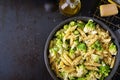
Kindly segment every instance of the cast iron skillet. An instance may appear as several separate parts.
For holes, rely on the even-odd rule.
[[[52,32],[50,34],[45,45],[44,54],[44,58],[47,69],[54,80],[61,80],[55,76],[57,75],[52,71],[49,63],[48,55],[49,51],[48,53],[49,49],[49,45],[50,41],[53,37],[53,36],[57,30],[58,31],[61,27],[62,29],[63,25],[68,23],[73,20],[78,20],[78,19],[84,22],[86,22],[90,19],[94,20],[95,22],[99,24],[102,28],[109,31],[112,38],[112,39],[117,46],[118,52],[116,56],[115,55],[116,59],[116,60],[113,68],[108,77],[105,78],[105,80],[110,80],[112,78],[116,71],[118,67],[119,63],[120,52],[119,43],[117,38],[112,30],[110,30],[109,26],[106,25],[102,22],[96,19],[89,17],[72,17],[74,18],[70,18],[62,22],[54,28]]]

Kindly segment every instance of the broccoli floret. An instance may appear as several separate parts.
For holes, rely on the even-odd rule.
[[[56,55],[58,50],[59,50],[58,47],[52,47],[54,48],[50,48],[49,51],[51,56],[52,56]]]
[[[79,42],[79,39],[77,39],[74,41],[78,46]]]
[[[76,80],[87,80],[84,78],[79,78]]]
[[[69,24],[71,27],[75,25],[77,23],[75,21],[71,21]]]
[[[78,29],[77,31],[76,29],[74,32],[75,35],[78,35],[79,33]]]
[[[62,39],[57,39],[56,42],[56,46],[60,48],[62,47],[62,43],[64,43],[60,40]]]
[[[84,65],[80,65],[79,68],[80,69],[85,69],[85,66]]]
[[[60,73],[60,77],[64,77],[65,76],[65,72],[60,72],[59,75]]]
[[[69,77],[69,80],[76,80],[76,78],[74,77]]]
[[[109,51],[112,55],[116,55],[117,51],[116,45],[113,43],[111,43],[109,47]]]
[[[96,40],[98,41],[94,41],[96,42],[90,47],[99,51],[103,50],[102,49],[102,46],[100,42],[101,41]]]
[[[77,23],[77,26],[81,29],[83,30],[85,26],[85,23],[81,22],[82,23]]]
[[[62,45],[65,50],[69,50],[69,45],[67,41],[65,41],[65,43],[64,41]]]
[[[100,79],[101,80],[102,80],[106,77],[107,77],[110,71],[110,67],[103,62],[102,63],[102,64],[99,68],[99,73],[102,74],[102,75]]]
[[[100,79],[100,80],[104,80],[104,76],[103,75]]]
[[[75,51],[75,49],[70,49],[70,53],[73,54]]]
[[[95,30],[95,22],[94,24],[93,20],[89,20],[87,24],[86,24],[84,28],[84,32],[87,33],[92,31]]]
[[[100,56],[96,55],[97,54],[93,54],[91,55],[94,62],[100,62]]]
[[[75,39],[71,47],[73,49],[74,47],[75,49],[78,44],[79,44],[79,40],[76,39],[76,41]]]
[[[63,30],[59,30],[61,31],[56,32],[55,36],[59,39],[62,39],[63,38],[65,34],[64,34]]]
[[[78,49],[79,50],[80,50],[84,52],[88,51],[87,50],[87,47],[85,43],[79,43],[77,47]]]
[[[70,49],[69,54],[70,58],[72,58],[72,60],[75,56],[75,50],[77,49],[73,48],[75,49]]]
[[[64,28],[66,30],[70,27],[68,25],[64,25],[63,29]]]
[[[87,71],[84,65],[81,65],[77,67],[77,76],[80,77],[84,76],[87,72]]]

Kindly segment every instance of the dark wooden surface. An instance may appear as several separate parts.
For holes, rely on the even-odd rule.
[[[0,0],[0,80],[52,80],[47,71],[44,62],[43,55],[44,45],[47,37],[50,32],[59,22],[56,22],[55,17],[56,13],[51,13],[49,14],[44,11],[43,5],[40,4],[40,1],[28,0]]]
[[[45,11],[43,3],[39,0],[0,0],[0,80],[52,80],[52,79],[49,74],[44,63],[43,53],[44,49],[44,45],[47,38],[52,29],[65,18],[60,14],[58,10],[57,10],[54,12],[49,12],[49,13]]]
[[[56,25],[67,18],[67,17],[62,16],[59,12],[59,10],[57,10],[53,12],[47,12],[45,11],[43,2],[45,2],[46,1],[36,0],[0,0],[0,80],[53,80],[50,76],[46,68],[44,61],[44,57],[43,55],[45,42],[49,34]],[[86,3],[90,0],[82,0],[82,9],[78,15],[75,16],[86,15],[88,15],[90,7],[88,5],[90,2],[88,4],[84,4],[84,6],[83,7],[83,3]],[[94,2],[94,0],[91,0],[91,2]],[[92,7],[94,6],[91,3]]]

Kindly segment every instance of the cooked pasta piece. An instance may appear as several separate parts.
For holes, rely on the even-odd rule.
[[[75,71],[75,68],[73,67],[64,67],[63,70],[64,71],[68,73],[71,73]]]
[[[57,56],[54,56],[50,58],[50,65],[53,61],[54,63],[54,61],[56,57]]]
[[[61,59],[64,63],[65,64],[69,66],[70,65],[69,61],[68,63],[64,57],[61,57]]]
[[[81,60],[82,56],[80,56],[76,57],[73,61],[72,64],[75,65],[79,64],[80,60]]]
[[[60,61],[60,64],[58,66],[59,69],[64,68],[66,66],[63,61]]]
[[[91,66],[87,66],[85,67],[89,70],[93,70],[94,71],[95,70],[96,71],[100,70],[96,67]]]
[[[84,65],[87,66],[91,66],[98,67],[102,65],[98,63],[91,63],[85,62]]]
[[[72,60],[68,57],[66,53],[64,53],[63,56],[66,61],[70,63],[69,64],[73,65],[72,64]]]
[[[98,36],[95,35],[94,38],[93,38],[89,41],[88,46],[91,46],[94,42],[98,40]]]
[[[113,57],[110,67],[111,68],[113,68],[115,61],[115,57]]]
[[[80,33],[82,36],[82,37],[86,37],[86,35],[81,29],[77,28],[77,29]]]
[[[72,26],[74,27],[70,27],[66,30],[68,31],[65,31],[66,34],[70,33],[76,29],[78,27],[76,26]]]

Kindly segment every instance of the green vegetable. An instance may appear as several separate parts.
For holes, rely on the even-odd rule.
[[[62,47],[62,43],[64,43],[60,40],[62,39],[57,39],[56,44],[57,47],[61,48]]]
[[[76,80],[76,78],[74,77],[69,77],[69,80]]]
[[[61,59],[60,61],[60,59],[56,59],[57,64],[60,64]]]
[[[77,39],[74,41],[78,46],[79,42],[79,39]]]
[[[66,39],[65,42],[66,44],[70,44],[70,39]]]
[[[79,50],[80,50],[84,52],[88,51],[87,50],[87,47],[85,43],[79,43],[77,47],[78,49]]]
[[[75,57],[75,53],[76,49],[74,48],[75,49],[70,49],[69,54],[69,56],[73,59]]]
[[[64,35],[63,30],[58,31],[55,35],[58,39],[62,39],[63,38],[65,34]]]
[[[97,54],[92,54],[92,58],[94,61],[95,62],[100,62],[100,56],[96,55]]]
[[[94,24],[93,20],[89,20],[87,24],[86,24],[84,28],[84,32],[87,33],[92,31],[95,30],[95,22]]]
[[[85,69],[85,66],[83,65],[79,65],[79,69]]]
[[[74,49],[70,49],[70,53],[74,53],[75,51],[75,47]]]
[[[65,76],[65,72],[60,72],[60,76],[63,77]]]
[[[85,23],[80,22],[82,23],[77,23],[77,26],[83,30],[85,26]]]
[[[68,25],[64,25],[64,29],[66,30],[70,27]]]
[[[59,49],[57,46],[54,46],[53,49],[57,52]]]
[[[74,32],[75,35],[78,35],[79,33],[78,29],[77,31],[76,29]]]
[[[84,65],[81,65],[77,67],[77,75],[80,77],[84,76],[88,71],[86,69]]]
[[[84,78],[79,78],[76,80],[87,80]]]
[[[64,49],[67,50],[69,49],[69,44],[65,41],[62,46],[63,46]]]
[[[60,50],[56,47],[52,47],[54,48],[50,48],[49,51],[51,55],[52,56],[56,55],[58,50]]]
[[[109,47],[109,52],[114,55],[116,55],[117,51],[116,45],[113,43],[111,43]]]
[[[99,51],[103,50],[102,49],[102,46],[100,42],[101,41],[96,40],[98,41],[94,41],[96,42],[90,47]]]
[[[100,79],[100,80],[104,80],[105,76],[104,78],[104,74]]]
[[[86,80],[97,80],[96,76],[95,75],[95,71],[90,71],[86,76]]]
[[[77,23],[75,21],[71,21],[69,24],[71,26],[73,26]]]
[[[102,66],[99,67],[99,73],[102,74],[102,77],[99,79],[102,80],[106,77],[107,77],[110,71],[110,67],[103,62],[102,61]]]

